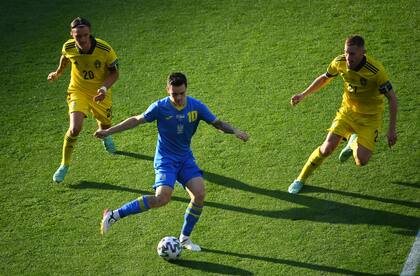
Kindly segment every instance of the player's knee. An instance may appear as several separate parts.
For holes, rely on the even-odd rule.
[[[156,204],[155,203],[156,207],[160,207],[165,205],[170,202],[171,196],[167,195],[159,195],[157,196],[156,197],[156,202],[155,200]]]
[[[330,145],[322,145],[320,148],[320,152],[322,156],[326,157],[332,154],[332,153],[335,149],[336,148]]]
[[[75,127],[71,127],[70,129],[69,127],[68,133],[71,137],[75,137],[79,135],[81,131],[81,128]]]
[[[367,159],[362,159],[356,158],[355,161],[357,166],[360,167],[365,166],[367,165],[369,160]]]
[[[193,196],[192,201],[195,203],[201,204],[204,203],[205,197],[205,191],[203,190],[201,191],[195,192]]]
[[[360,167],[365,166],[367,165],[371,156],[371,154],[370,153],[366,153],[360,152],[358,150],[356,157],[355,155],[355,159],[356,165]]]

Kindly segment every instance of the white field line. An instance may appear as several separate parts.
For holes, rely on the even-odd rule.
[[[420,228],[417,233],[416,237],[410,252],[408,256],[402,271],[401,270],[400,276],[415,276],[418,264],[419,264],[420,260]]]

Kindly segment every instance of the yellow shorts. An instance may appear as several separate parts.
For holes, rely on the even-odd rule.
[[[377,114],[369,115],[357,113],[347,109],[341,108],[336,115],[335,119],[333,121],[331,126],[328,130],[333,133],[341,136],[348,139],[352,133],[356,133],[358,138],[356,142],[373,152],[375,144],[378,140],[379,136],[379,132],[381,128],[382,124],[382,114]]]
[[[99,122],[104,125],[111,125],[112,121],[112,99],[111,94],[107,94],[104,100],[98,103],[94,101],[92,97],[83,93],[77,93],[71,92],[73,93],[68,93],[67,102],[69,110],[69,114],[73,112],[82,112],[86,118],[90,111],[94,118]]]

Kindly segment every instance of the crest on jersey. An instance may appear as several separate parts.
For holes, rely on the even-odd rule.
[[[360,80],[360,82],[362,86],[366,86],[367,82],[367,80],[366,79],[361,77]]]
[[[101,67],[101,62],[98,60],[97,59],[94,63],[95,68],[97,68],[97,69]]]

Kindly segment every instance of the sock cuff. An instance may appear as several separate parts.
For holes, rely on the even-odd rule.
[[[68,142],[73,142],[77,140],[77,136],[73,137],[68,135],[69,134],[65,134],[65,140]]]
[[[140,207],[140,208],[142,211],[145,210],[149,210],[150,208],[149,203],[148,205],[147,198],[144,196],[142,196],[137,199],[139,203]]]

